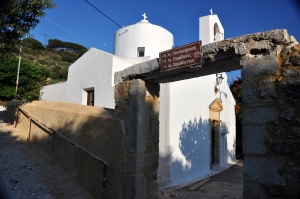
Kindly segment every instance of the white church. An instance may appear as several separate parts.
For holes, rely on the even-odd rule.
[[[235,102],[227,83],[227,77],[225,73],[220,73],[182,81],[163,84],[160,85],[160,109],[159,160],[158,177],[165,180],[168,186],[178,185],[202,178],[225,169],[235,162],[235,145],[236,135],[234,106]],[[114,55],[93,47],[69,67],[67,82],[45,86],[41,90],[41,100],[60,102],[67,102],[86,105],[115,109],[114,94],[114,73],[122,70],[135,64],[154,59],[159,57],[159,52],[171,49],[174,45],[174,41],[172,33],[162,27],[149,23],[145,14],[144,19],[137,23],[120,29],[115,34]],[[224,30],[217,15],[212,14],[199,18],[199,39],[204,45],[224,39]],[[224,77],[223,82],[219,81],[218,77]]]

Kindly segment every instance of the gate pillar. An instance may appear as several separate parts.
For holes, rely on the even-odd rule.
[[[120,83],[115,86],[116,117],[123,120],[125,131],[125,139],[123,145],[125,156],[125,174],[123,178],[123,199],[134,199],[157,198],[157,173],[159,153],[158,144],[159,146],[159,84],[148,82],[138,79],[133,80]]]

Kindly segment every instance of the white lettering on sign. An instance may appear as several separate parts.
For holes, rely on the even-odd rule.
[[[202,53],[201,52],[201,41],[197,42],[195,42],[187,45],[166,51],[160,53],[161,72],[162,71],[167,71],[179,68],[201,64]]]
[[[188,53],[190,51],[196,51],[196,49],[197,51],[196,46],[189,48],[185,48],[177,51],[173,51],[173,55],[181,54],[184,53]]]

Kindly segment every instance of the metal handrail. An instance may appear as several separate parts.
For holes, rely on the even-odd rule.
[[[109,164],[105,161],[89,151],[77,144],[71,140],[60,133],[54,130],[47,126],[43,123],[34,117],[32,116],[19,106],[17,106],[17,108],[15,116],[14,127],[16,128],[18,113],[19,110],[25,115],[28,117],[28,139],[26,140],[30,140],[31,128],[31,121],[33,121],[38,124],[43,126],[46,129],[52,133],[52,164],[54,164],[54,142],[55,136],[56,134],[82,151],[87,154],[94,159],[98,161],[104,165],[103,174],[102,194],[102,199],[105,199],[106,189],[106,177],[107,171],[109,167]]]

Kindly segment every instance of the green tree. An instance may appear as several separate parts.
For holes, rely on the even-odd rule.
[[[71,51],[67,50],[63,51],[62,55],[62,59],[67,62],[71,63],[75,62],[78,58],[78,55],[75,53]]]
[[[3,59],[4,55],[16,51],[16,46],[20,44],[20,39],[38,24],[40,20],[40,18],[45,16],[45,10],[54,8],[56,6],[52,0],[1,0],[0,3],[0,54]]]
[[[238,125],[242,125],[242,78],[240,77],[236,77],[237,79],[232,80],[230,83],[229,87],[231,91],[236,102],[235,108],[236,116],[236,120]]]
[[[34,50],[43,50],[45,49],[41,42],[38,41],[38,40],[31,38],[25,38],[27,39],[23,39],[23,45],[26,47],[30,48]]]
[[[39,99],[39,91],[41,87],[45,85],[47,77],[49,76],[49,72],[45,67],[37,66],[26,61],[22,61],[20,67],[19,86],[17,97],[17,99],[29,101]],[[4,101],[8,101],[13,99],[15,94],[16,78],[17,74],[18,60],[17,58],[4,58],[0,63],[0,100]]]

